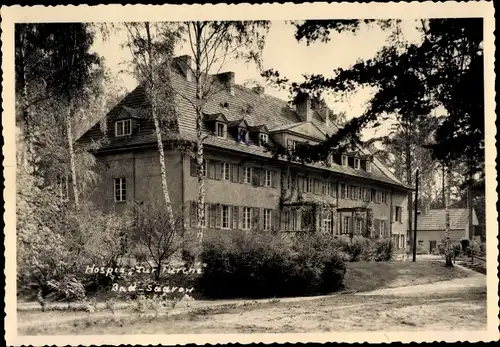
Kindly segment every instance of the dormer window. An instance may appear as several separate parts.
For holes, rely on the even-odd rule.
[[[359,170],[360,170],[361,162],[362,161],[358,158],[354,158],[354,169]]]
[[[342,155],[341,158],[341,165],[344,166],[348,166],[348,156],[344,155]]]
[[[367,159],[366,164],[366,170],[367,172],[371,172],[372,170],[371,165],[371,161],[368,161]]]
[[[216,136],[222,138],[226,138],[226,124],[218,122],[216,124]]]
[[[259,136],[259,142],[260,146],[264,146],[263,145],[268,143],[269,137],[268,139],[268,134],[262,133],[260,133]]]
[[[131,135],[132,131],[131,120],[129,119],[125,120],[116,121],[115,124],[115,136],[117,137]]]
[[[240,127],[238,129],[238,138],[237,136],[238,143],[248,144],[249,142],[248,130],[246,128]]]

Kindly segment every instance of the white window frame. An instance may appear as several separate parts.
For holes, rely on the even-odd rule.
[[[354,158],[354,169],[356,170],[360,170],[361,166],[360,163],[361,165],[361,160],[358,158]]]
[[[222,165],[222,180],[230,180],[231,178],[231,167],[229,163],[223,162]]]
[[[231,207],[228,205],[221,205],[221,229],[226,229],[226,230],[231,228],[230,222],[231,220]],[[226,221],[226,226],[224,226],[224,225]]]
[[[272,185],[272,171],[270,170],[265,170],[265,182],[264,182],[266,187],[271,187]]]
[[[250,184],[252,179],[252,168],[247,166],[244,166],[243,177],[243,183]]]
[[[362,220],[361,218],[357,218],[356,221],[356,231],[360,234],[362,234],[363,225]]]
[[[400,249],[404,249],[405,247],[405,236],[404,234],[400,234],[399,237],[399,247]]]
[[[331,233],[333,229],[332,226],[332,212],[330,211],[324,211],[323,214],[322,222],[322,226],[323,232],[326,232]]]
[[[272,226],[272,210],[270,209],[264,209],[263,214],[264,215],[263,226],[264,230],[270,230]]]
[[[216,122],[216,136],[220,138],[226,138],[226,134],[227,132],[226,128],[226,124],[220,122]],[[220,134],[219,130],[222,130],[222,134]]]
[[[379,219],[379,236],[382,237],[384,236],[386,225],[386,221],[382,219]]]
[[[132,134],[132,124],[130,119],[127,119],[123,120],[119,120],[115,122],[115,137],[127,136]],[[127,126],[126,126],[128,123],[128,132],[126,132]]]
[[[244,144],[248,144],[249,142],[249,132],[247,128],[243,127],[238,127],[237,138],[238,143]],[[244,139],[242,141],[240,138],[240,131],[243,131],[241,130],[245,131]]]
[[[351,187],[347,184],[344,184],[344,197],[345,199],[349,199],[350,197],[350,188],[348,187]]]
[[[267,144],[269,140],[269,138],[268,134],[264,133],[260,133],[259,136],[260,146],[264,145],[262,144]]]
[[[243,214],[242,229],[245,230],[249,230],[251,229],[252,213],[252,208],[248,207],[244,207],[243,210]]]
[[[345,234],[350,234],[351,230],[350,229],[351,217],[349,216],[343,216],[342,231]]]
[[[348,156],[346,155],[342,155],[341,158],[341,166],[343,166],[347,167],[348,165]]]
[[[288,211],[284,211],[283,219],[284,219],[283,231],[288,231],[290,228],[290,212]]]
[[[113,180],[114,188],[113,193],[114,191],[114,201],[117,202],[122,202],[126,201],[126,178],[122,177],[120,178],[116,178]],[[118,194],[118,198],[117,200],[117,196]]]

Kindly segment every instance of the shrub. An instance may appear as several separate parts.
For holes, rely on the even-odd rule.
[[[389,238],[385,238],[381,239],[377,239],[374,243],[375,252],[374,260],[377,261],[388,261],[392,260],[394,252],[394,248],[392,240]]]
[[[270,297],[318,294],[332,292],[341,288],[345,271],[345,263],[332,237],[315,234],[299,235],[292,240],[284,241],[281,235],[273,235],[269,233],[236,231],[229,237],[214,236],[205,240],[201,254],[202,261],[207,265],[198,282],[198,288],[205,296],[221,298],[230,297]]]

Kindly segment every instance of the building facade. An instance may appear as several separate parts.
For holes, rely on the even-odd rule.
[[[210,98],[204,108],[204,147],[205,227],[210,230],[258,229],[290,232],[307,230],[350,235],[360,234],[370,237],[392,237],[398,248],[406,248],[407,213],[406,209],[408,188],[365,148],[357,147],[339,155],[332,155],[324,162],[305,164],[276,158],[268,149],[277,146],[292,148],[302,142],[319,143],[337,131],[328,109],[321,107],[306,97],[299,98],[293,108],[285,101],[266,95],[262,87],[247,88],[234,84],[234,72],[210,76],[223,87]],[[79,139],[78,146],[88,146],[97,141],[101,141],[100,148],[94,152],[101,167],[101,179],[92,196],[93,201],[104,210],[126,211],[132,209],[135,203],[162,203],[160,165],[153,125],[148,112],[148,104],[144,90],[140,85],[127,96],[102,119]],[[189,145],[195,141],[196,114],[189,100],[195,100],[195,85],[192,80],[189,56],[175,58],[172,84],[177,93],[174,101],[176,116],[169,118],[168,132],[164,134],[168,187],[175,213],[186,216],[185,229],[196,227],[196,205],[198,190],[194,157]]]

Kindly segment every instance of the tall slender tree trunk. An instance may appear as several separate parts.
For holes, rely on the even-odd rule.
[[[75,156],[73,144],[73,138],[71,122],[72,118],[72,106],[71,101],[67,111],[66,124],[66,129],[68,145],[70,157],[70,165],[72,180],[72,188],[73,190],[75,207],[79,208],[79,194],[77,182]]]
[[[196,67],[195,71],[196,93],[196,143],[197,147],[196,156],[198,192],[197,207],[197,234],[198,244],[197,261],[200,261],[199,257],[202,247],[205,225],[205,208],[204,175],[205,175],[203,166],[204,158],[204,153],[202,127],[203,118],[202,107],[203,99],[201,82],[201,61],[202,57],[201,46],[201,27],[198,21],[194,24],[196,29],[195,35],[196,43],[196,54],[195,61]],[[189,69],[192,67],[186,67]]]
[[[469,160],[469,179],[467,193],[467,197],[468,219],[468,237],[471,241],[474,237],[473,216],[472,195],[472,184],[473,180],[472,167],[472,162],[473,161]]]
[[[412,174],[411,155],[411,151],[409,133],[410,129],[409,128],[406,130],[405,149],[405,160],[407,184],[408,186],[412,186]],[[412,243],[413,237],[412,228],[413,192],[410,191],[408,194],[408,201],[407,205],[408,213],[408,224],[407,239],[409,243],[411,249],[412,249],[413,241]]]
[[[449,166],[445,172],[445,250],[446,266],[453,267],[452,256],[451,242],[450,237],[451,232],[450,227],[450,214],[449,203],[451,190],[450,192],[449,170]]]
[[[147,21],[145,25],[147,36],[148,53],[149,61],[147,81],[149,88],[149,92],[151,103],[151,110],[155,131],[160,163],[160,173],[162,186],[162,190],[166,206],[166,211],[170,226],[175,231],[175,223],[173,213],[172,205],[169,194],[166,171],[165,158],[162,136],[162,133],[158,116],[157,98],[158,94],[155,81],[155,73],[153,65],[153,54],[152,41],[149,24]]]

